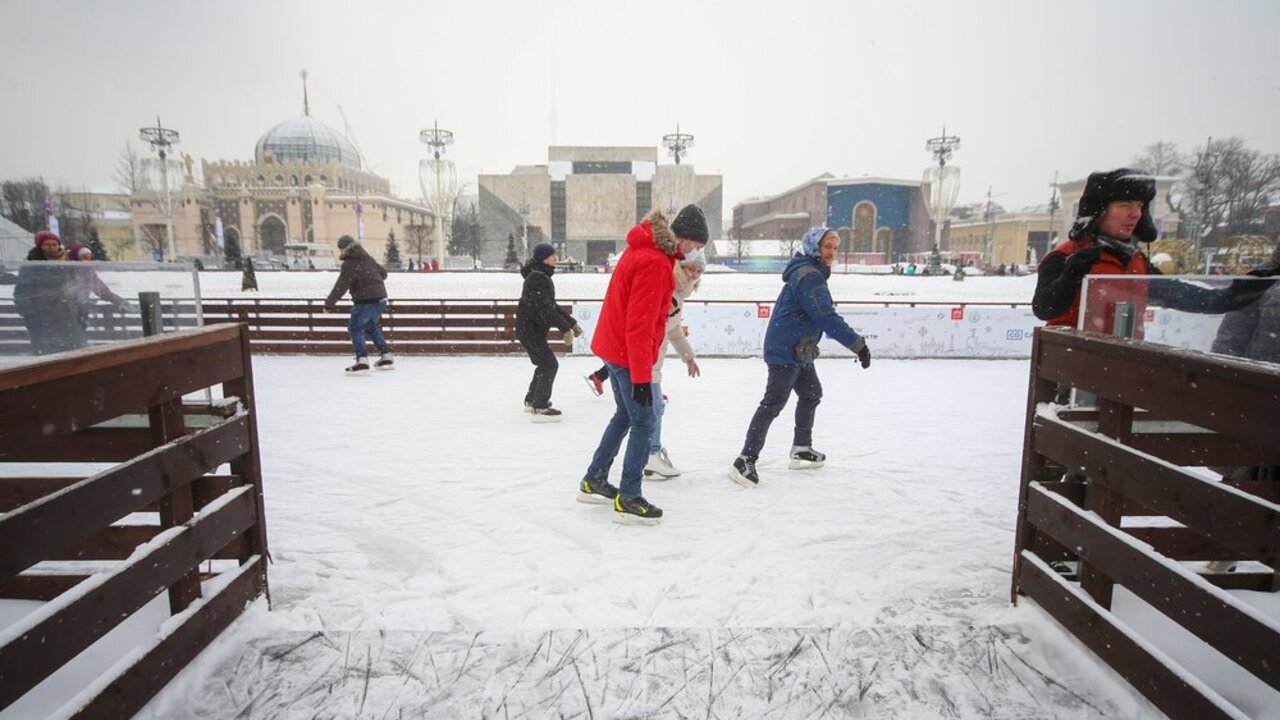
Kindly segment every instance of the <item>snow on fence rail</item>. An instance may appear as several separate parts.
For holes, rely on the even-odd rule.
[[[836,303],[837,309],[854,328],[866,336],[877,357],[910,358],[1027,358],[1033,329],[1039,324],[1026,304],[985,302],[954,303],[865,301]],[[514,336],[516,300],[444,299],[391,299],[383,319],[384,333],[401,354],[519,354],[524,352]],[[348,304],[339,305],[337,313],[324,313],[322,300],[275,298],[206,299],[201,306],[205,323],[242,322],[248,324],[253,350],[266,353],[347,354],[351,350],[346,328]],[[697,300],[686,303],[685,318],[694,346],[702,356],[747,357],[762,355],[763,338],[773,302]],[[139,336],[142,327],[137,317],[123,316],[104,303],[89,318],[89,340],[95,344]],[[27,354],[28,343],[22,321],[9,301],[0,300],[0,354]],[[602,304],[597,300],[561,301],[588,332],[573,344],[573,354],[590,354],[589,341]],[[195,304],[190,300],[165,298],[161,305],[166,331],[196,324]],[[847,350],[829,340],[821,345],[825,355],[852,356]],[[553,350],[567,351],[558,332],[549,334]]]
[[[70,717],[131,717],[242,612],[250,600],[267,592],[267,550],[249,345],[244,326],[218,326],[67,353],[0,371],[0,467],[16,463],[113,463],[112,467],[87,477],[32,473],[29,464],[5,469],[0,480],[0,601],[39,600],[46,603],[0,630],[0,711],[23,703],[23,716],[42,715],[32,697],[52,693]],[[147,646],[133,649],[98,679],[68,699],[66,687],[33,689],[167,590],[171,618]],[[184,396],[219,387],[223,400],[184,404]],[[225,463],[230,474],[214,474]]]
[[[1273,411],[1280,403],[1280,372],[1270,366],[1067,330],[1041,329],[1034,336],[1013,575],[1013,601],[1028,595],[1171,718],[1247,717],[1248,693],[1226,698],[1197,677],[1199,661],[1166,653],[1168,638],[1140,635],[1112,605],[1116,585],[1158,611],[1253,677],[1236,688],[1259,682],[1264,696],[1280,691],[1280,625],[1225,589],[1280,592],[1280,483],[1209,478],[1187,467],[1280,467],[1280,420]],[[1074,387],[1097,395],[1097,407],[1065,409],[1052,403],[1060,386]],[[1241,572],[1199,574],[1183,561],[1239,561]]]

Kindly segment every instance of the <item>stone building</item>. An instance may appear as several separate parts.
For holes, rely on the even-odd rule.
[[[530,249],[540,241],[554,244],[558,255],[596,266],[625,247],[625,233],[655,206],[673,213],[686,203],[695,203],[705,211],[712,239],[720,237],[723,196],[721,175],[698,175],[690,164],[659,165],[655,147],[589,147],[551,146],[546,165],[517,166],[509,175],[483,174],[479,176],[479,219],[482,234],[481,259],[485,265],[502,265],[510,238],[514,238],[515,251],[521,262],[529,256]]]
[[[905,255],[926,252],[931,248],[934,224],[928,207],[926,186],[922,182],[881,178],[837,178],[825,173],[777,195],[742,202],[733,208],[732,236],[743,241],[769,240],[780,241],[785,248],[796,243],[808,227],[823,225],[837,229],[842,238],[841,261],[853,263],[877,263],[892,262]]]
[[[434,214],[419,203],[392,197],[388,180],[364,170],[358,150],[341,134],[305,113],[268,129],[256,142],[252,161],[203,161],[198,179],[190,155],[170,167],[174,233],[178,256],[212,258],[224,254],[218,249],[215,228],[220,218],[226,247],[238,246],[243,254],[274,258],[305,268],[307,252],[327,255],[341,235],[363,236],[363,243],[375,258],[382,259],[389,235],[394,231],[403,257],[430,256]],[[149,188],[130,197],[133,228],[141,258],[163,259],[167,254],[162,190]]]

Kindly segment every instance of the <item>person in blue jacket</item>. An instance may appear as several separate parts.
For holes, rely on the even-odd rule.
[[[825,463],[825,455],[812,449],[812,433],[816,409],[822,397],[822,389],[814,363],[818,355],[818,343],[824,334],[856,353],[864,369],[870,367],[871,355],[864,340],[836,313],[827,284],[831,265],[837,254],[840,238],[833,229],[813,226],[803,235],[802,248],[783,271],[784,286],[774,306],[764,339],[764,359],[769,368],[765,393],[751,421],[741,453],[733,463],[729,478],[749,488],[759,484],[756,463],[771,424],[784,407],[793,389],[797,396],[794,438],[790,456],[790,469],[820,468]]]

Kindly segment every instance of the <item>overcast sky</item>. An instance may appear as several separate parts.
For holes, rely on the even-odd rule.
[[[679,126],[697,137],[688,161],[700,172],[724,175],[725,211],[747,197],[779,193],[820,173],[918,179],[931,160],[923,144],[944,127],[963,140],[953,162],[962,168],[961,202],[977,202],[992,185],[997,202],[1011,208],[1046,202],[1055,169],[1064,180],[1125,163],[1148,143],[1166,139],[1188,149],[1209,137],[1242,136],[1254,149],[1280,153],[1280,3],[1273,0],[1111,2],[857,2],[846,0],[629,2],[598,0],[545,3],[526,0],[307,2],[64,2],[0,0],[0,180],[40,175],[52,185],[93,186],[109,184],[121,146],[158,115],[182,134],[181,150],[198,158],[251,160],[255,141],[268,127],[302,112],[299,69],[308,69],[312,115],[342,131],[341,107],[371,170],[390,178],[396,195],[418,198],[419,130],[436,120],[455,133],[458,174],[474,193],[477,173],[508,173],[515,165],[545,163],[548,145],[652,145]]]

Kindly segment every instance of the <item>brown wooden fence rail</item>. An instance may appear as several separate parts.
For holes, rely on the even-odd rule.
[[[0,630],[0,710],[10,705],[165,590],[173,620],[129,665],[103,681],[102,689],[75,712],[77,718],[131,717],[235,618],[252,599],[267,592],[267,549],[248,332],[243,326],[222,325],[76,351],[0,371],[0,519],[0,598],[55,600],[47,612],[37,611]],[[114,465],[86,478],[3,469],[8,463],[94,462]],[[183,396],[220,386],[222,400],[184,403]],[[159,521],[136,525],[147,512],[155,513]]]
[[[1135,341],[1041,328],[1034,337],[1013,576],[1013,600],[1028,595],[1169,716],[1177,718],[1241,717],[1241,712],[1183,668],[1171,665],[1110,613],[1113,586],[1120,585],[1273,688],[1280,689],[1280,624],[1264,619],[1224,588],[1280,591],[1280,482],[1219,481],[1187,466],[1280,466],[1280,370],[1232,359],[1164,348]],[[1268,567],[1268,572],[1206,574],[1182,560],[1254,561]],[[1052,404],[1058,385],[1072,386],[1098,395],[1097,408],[1065,410]],[[1161,516],[1177,521],[1156,527],[1124,527],[1122,519],[1135,516]]]

